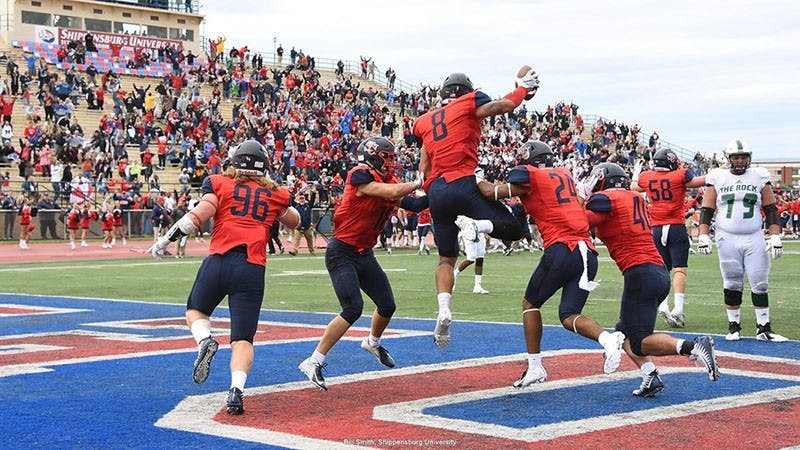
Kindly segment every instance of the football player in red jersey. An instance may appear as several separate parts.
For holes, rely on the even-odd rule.
[[[589,232],[589,226],[578,198],[572,176],[566,169],[554,167],[554,156],[550,146],[538,140],[525,143],[517,151],[517,159],[520,164],[509,172],[508,183],[493,185],[484,181],[479,184],[480,192],[487,198],[506,198],[518,196],[525,209],[536,221],[543,239],[544,253],[527,286],[522,304],[523,327],[527,350],[528,367],[514,386],[519,388],[546,381],[548,375],[541,362],[542,319],[540,309],[548,299],[560,289],[559,319],[566,329],[598,342],[604,347],[604,373],[613,373],[620,364],[624,335],[620,330],[610,334],[593,319],[581,313],[590,293],[597,285],[592,280],[596,274],[598,265],[597,254]]]
[[[289,204],[291,194],[288,189],[279,186],[266,176],[269,158],[263,146],[255,140],[247,140],[234,149],[230,167],[223,174],[206,177],[201,188],[202,197],[198,205],[176,222],[149,250],[157,259],[163,255],[168,244],[197,231],[201,224],[212,218],[214,223],[208,257],[203,260],[188,298],[186,317],[188,326],[199,347],[198,354],[194,364],[193,378],[196,383],[202,383],[207,379],[212,359],[218,348],[218,343],[211,334],[210,315],[227,294],[231,327],[231,386],[226,401],[227,413],[235,415],[244,413],[242,392],[254,358],[253,339],[257,329],[260,310],[263,300],[267,242],[271,225],[276,219],[292,230],[299,225],[299,214]]]
[[[359,143],[358,152],[359,164],[348,172],[341,204],[335,212],[335,228],[333,237],[329,240],[325,255],[325,263],[335,292],[343,311],[331,320],[312,355],[297,366],[319,389],[328,390],[322,372],[326,356],[331,349],[362,314],[363,308],[362,290],[376,305],[371,322],[370,335],[362,341],[361,348],[375,356],[382,365],[394,368],[394,360],[382,345],[380,340],[396,308],[394,297],[389,280],[374,255],[373,247],[387,220],[399,206],[407,210],[420,211],[428,207],[427,196],[416,198],[408,195],[421,186],[422,178],[412,182],[400,183],[394,172],[397,154],[393,143],[384,137],[371,137]]]
[[[689,169],[679,167],[680,162],[676,153],[670,149],[661,149],[653,155],[653,170],[643,172],[637,177],[638,171],[634,170],[632,190],[646,193],[650,203],[649,209],[653,231],[653,240],[668,270],[673,272],[674,307],[670,312],[668,294],[659,305],[659,314],[668,326],[681,328],[685,327],[684,307],[690,239],[685,225],[686,217],[685,198],[687,188],[702,187],[705,183],[705,176],[694,177]]]
[[[615,327],[626,334],[625,351],[640,368],[643,379],[639,388],[633,391],[633,395],[643,397],[653,396],[665,387],[651,356],[684,355],[706,367],[710,381],[717,381],[720,371],[715,359],[713,338],[706,336],[697,336],[693,342],[675,338],[665,333],[653,333],[659,303],[669,291],[669,274],[660,255],[655,248],[649,214],[642,195],[630,190],[628,176],[621,167],[613,163],[602,163],[594,168],[587,182],[594,193],[588,199],[585,206],[589,224],[595,228],[597,237],[601,239],[624,276],[619,323]]]
[[[440,92],[444,105],[420,116],[414,123],[413,132],[421,146],[419,167],[426,179],[424,187],[430,199],[430,211],[436,230],[434,238],[439,253],[439,265],[436,272],[436,285],[439,308],[433,341],[441,349],[449,344],[451,317],[450,300],[454,282],[453,271],[459,253],[458,236],[460,227],[465,239],[476,241],[478,231],[499,239],[516,240],[522,236],[523,230],[519,223],[501,203],[483,197],[477,188],[474,171],[478,164],[478,145],[481,134],[481,125],[484,118],[511,112],[525,100],[533,97],[539,88],[538,75],[528,67],[527,73],[517,79],[517,88],[503,98],[494,101],[483,92],[475,91],[469,78],[464,73],[453,73],[444,80]]]

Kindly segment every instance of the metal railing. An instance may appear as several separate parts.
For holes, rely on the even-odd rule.
[[[357,75],[356,81],[362,80],[375,82],[388,89],[389,82],[385,75],[385,70],[375,70],[373,78],[363,79],[361,75],[360,61],[349,60],[341,59],[344,73]],[[280,63],[276,52],[256,51],[251,50],[248,57],[248,60],[252,59],[253,53],[258,54],[263,60],[265,65],[276,67],[286,67],[290,65],[291,59],[287,51],[285,51]],[[314,56],[315,66],[318,69],[334,72],[338,69],[337,65],[340,60],[338,59],[318,57]],[[421,86],[404,81],[399,79],[395,79],[394,90],[398,92],[401,90],[410,93],[420,90]],[[207,36],[201,36],[201,49],[206,52],[210,51]],[[230,56],[223,55],[226,60]]]
[[[682,160],[689,161],[694,161],[697,151],[669,142],[659,138],[660,148],[663,149],[672,149]],[[599,115],[589,114],[581,114],[585,124],[587,125],[594,124],[601,120],[605,123],[613,122],[613,120]],[[648,132],[640,128],[637,137],[639,145],[649,146],[649,139],[653,132]]]

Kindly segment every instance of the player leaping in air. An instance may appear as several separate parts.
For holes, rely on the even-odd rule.
[[[476,186],[474,171],[478,165],[478,146],[483,118],[509,113],[534,96],[540,86],[536,71],[524,65],[517,74],[517,88],[500,100],[493,100],[483,92],[475,90],[469,78],[464,73],[453,73],[445,79],[440,90],[443,106],[432,110],[421,116],[414,123],[413,132],[421,146],[419,167],[426,177],[424,188],[428,195],[431,215],[436,228],[435,241],[439,256],[439,265],[435,275],[437,292],[438,312],[433,341],[441,349],[449,344],[451,319],[450,300],[454,281],[453,272],[459,252],[458,235],[460,227],[465,239],[475,241],[479,232],[501,239],[512,240],[520,239],[523,233],[520,224],[501,203],[483,197]]]

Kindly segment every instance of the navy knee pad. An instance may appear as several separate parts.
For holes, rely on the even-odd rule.
[[[641,348],[642,340],[646,337],[652,333],[641,331],[643,332],[635,331],[627,331],[626,336],[629,340],[631,349],[633,353],[639,356],[643,357],[648,355],[644,355]]]
[[[742,295],[743,295],[742,291],[738,291],[726,289],[724,289],[724,301],[726,305],[731,306],[740,306],[742,303]]]
[[[396,310],[396,305],[393,304],[391,305],[379,307],[377,309],[378,314],[382,317],[388,319],[392,317]]]
[[[351,325],[357,321],[361,316],[363,311],[363,307],[357,307],[353,305],[346,305],[340,314],[341,317],[345,320]]]

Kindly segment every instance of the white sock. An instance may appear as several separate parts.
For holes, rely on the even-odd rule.
[[[191,331],[192,335],[197,343],[199,344],[201,340],[211,336],[211,327],[210,320],[206,319],[198,319],[193,322],[191,326]]]
[[[766,308],[761,308],[755,309],[755,312],[758,326],[759,325],[764,325],[767,323],[769,323],[770,319],[769,309],[768,307]]]
[[[323,364],[325,360],[326,356],[326,355],[319,352],[315,350],[311,356],[311,360],[319,364]]]
[[[448,310],[449,312],[450,304],[451,294],[447,292],[441,292],[437,294],[437,299],[439,307],[439,311]]]
[[[676,339],[676,354],[680,355],[681,353],[682,348],[683,344],[686,341],[683,339]]]
[[[481,233],[489,234],[493,232],[493,223],[489,220],[475,220],[477,231]]]
[[[669,309],[668,298],[665,298],[659,305],[658,309],[660,310],[658,311],[669,312]]]
[[[643,364],[640,369],[641,369],[642,374],[645,376],[653,372],[656,368],[655,364],[652,362],[648,361]]]
[[[374,336],[370,333],[368,340],[369,345],[373,347],[376,347],[380,345],[380,337],[376,337]]]
[[[727,316],[729,322],[733,322],[740,323],[740,309],[726,309]]]
[[[476,286],[481,286],[482,280],[482,275],[475,275],[474,279],[476,280],[474,281]]]
[[[533,368],[541,365],[541,354],[539,353],[533,354],[529,353],[527,354],[528,366],[529,368]]]
[[[674,296],[674,305],[673,312],[678,313],[682,313],[683,311],[684,302],[685,298],[685,293],[675,293]]]
[[[231,388],[238,388],[239,390],[243,390],[247,379],[247,373],[243,371],[237,371],[232,371],[231,378]]]

